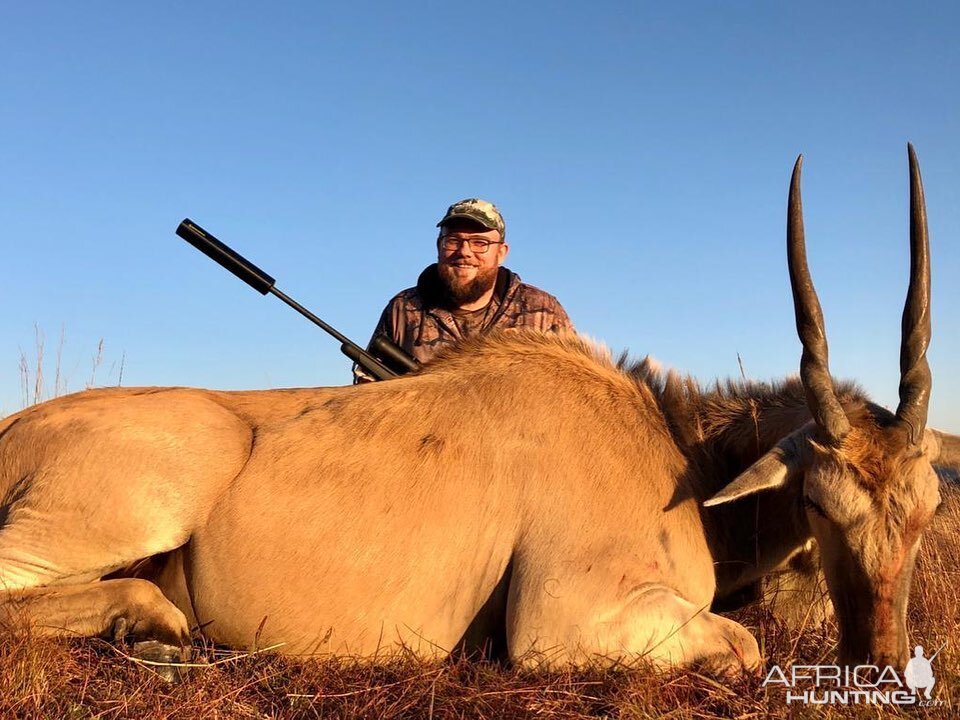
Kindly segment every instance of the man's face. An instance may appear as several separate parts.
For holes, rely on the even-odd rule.
[[[443,226],[438,243],[438,267],[440,276],[453,303],[457,305],[469,304],[478,300],[495,285],[498,269],[507,256],[508,248],[501,240],[500,231],[487,229],[480,225],[471,223],[458,223]],[[491,243],[485,252],[479,252],[473,249],[470,241],[483,241]]]

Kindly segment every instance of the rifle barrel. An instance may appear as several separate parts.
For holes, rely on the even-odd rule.
[[[271,294],[277,297],[340,342],[342,352],[380,380],[396,377],[398,375],[334,328],[275,287],[275,279],[211,234],[189,219],[184,219],[176,229],[176,234],[182,238],[263,295]]]

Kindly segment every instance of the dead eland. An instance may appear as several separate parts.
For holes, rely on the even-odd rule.
[[[903,319],[900,402],[895,414],[877,406],[851,384],[835,384],[829,373],[823,319],[806,264],[799,186],[800,162],[794,168],[788,215],[788,259],[802,353],[800,379],[775,384],[739,383],[702,390],[694,381],[656,373],[644,362],[628,368],[581,338],[508,334],[467,342],[414,376],[356,387],[235,392],[179,388],[105,389],[71,395],[33,407],[0,422],[0,616],[47,633],[136,638],[164,657],[180,657],[195,627],[212,641],[238,647],[281,644],[283,653],[382,657],[404,651],[434,657],[502,629],[511,659],[551,665],[644,658],[662,666],[699,664],[723,671],[760,664],[757,642],[743,626],[709,611],[713,598],[731,594],[779,568],[815,539],[840,626],[840,661],[903,664],[907,649],[905,617],[911,573],[921,537],[940,500],[934,464],[960,469],[960,439],[925,427],[931,382],[925,354],[930,335],[928,238],[919,170],[911,147],[911,275]]]

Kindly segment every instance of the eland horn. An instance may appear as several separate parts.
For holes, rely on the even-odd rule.
[[[920,442],[926,424],[931,386],[931,374],[925,354],[931,338],[929,238],[923,188],[916,153],[912,144],[908,144],[910,183],[910,247],[911,265],[909,285],[902,318],[902,332],[901,336],[899,402],[896,415],[900,423],[907,424],[913,444]]]
[[[828,365],[828,349],[821,307],[811,279],[806,257],[800,184],[802,154],[797,160],[792,173],[789,197],[787,227],[787,244],[788,266],[793,296],[797,331],[803,347],[800,365],[800,373],[808,406],[818,426],[826,435],[832,445],[838,446],[850,429],[850,424],[836,396]]]

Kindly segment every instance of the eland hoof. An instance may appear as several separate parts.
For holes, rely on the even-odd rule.
[[[190,668],[182,663],[189,661],[191,654],[191,648],[167,644],[154,640],[149,640],[135,643],[132,650],[132,657],[140,661],[144,667],[155,673],[168,682],[177,683],[185,680]]]

